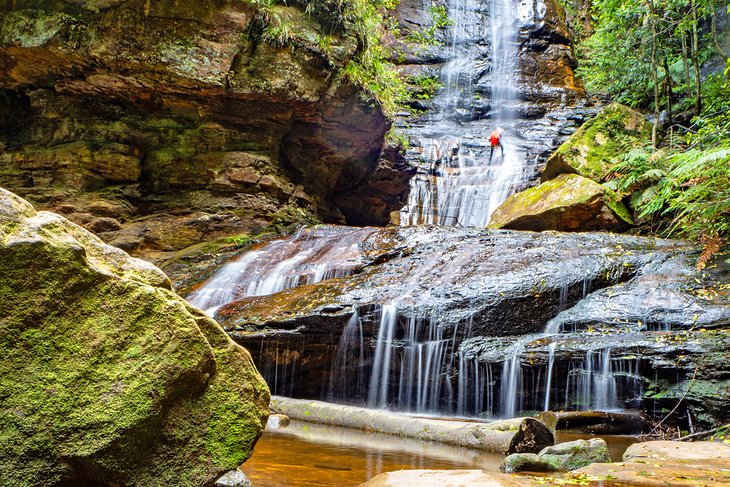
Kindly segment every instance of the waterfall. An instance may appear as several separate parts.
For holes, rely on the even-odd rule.
[[[611,349],[608,348],[601,352],[600,367],[593,378],[595,394],[593,409],[602,410],[613,409],[617,407],[617,393],[616,380],[611,367]]]
[[[401,224],[406,225],[435,224],[445,226],[486,226],[492,213],[530,174],[524,169],[527,157],[515,125],[517,52],[517,24],[515,14],[517,7],[514,0],[490,0],[486,14],[480,2],[473,0],[451,0],[447,6],[453,25],[447,53],[450,59],[441,67],[440,78],[443,88],[432,101],[432,107],[423,125],[410,131],[414,147],[409,153],[410,159],[420,162],[423,171],[412,179],[408,202],[401,212]],[[486,94],[489,98],[488,114],[474,114],[475,96],[474,80],[486,70],[490,77]],[[490,161],[489,133],[497,127],[504,129],[503,151],[498,149]],[[488,58],[479,45],[485,38],[490,42]],[[485,18],[488,34],[482,31]]]
[[[363,370],[365,366],[365,347],[362,323],[359,314],[356,310],[346,324],[337,347],[330,375],[328,397],[329,401],[338,400],[351,400],[357,397],[364,386]],[[357,374],[353,382],[351,374]],[[353,384],[353,387],[346,387],[347,384]]]
[[[244,297],[268,295],[290,288],[305,284],[311,284],[332,278],[350,275],[362,264],[362,244],[374,229],[338,227],[322,225],[309,228],[301,231],[292,237],[275,240],[258,249],[247,252],[225,264],[198,289],[188,296],[188,301],[212,316],[219,307]]]
[[[554,358],[557,342],[552,342],[549,346],[548,353],[549,351],[546,383],[545,392],[545,399],[543,407],[544,412],[550,410],[550,400],[552,380],[552,375],[554,363]]]
[[[502,371],[501,381],[500,402],[500,413],[502,417],[509,418],[515,417],[516,413],[522,408],[519,400],[522,390],[522,370],[520,361],[520,357],[524,347],[524,342],[519,342],[513,347],[511,356],[505,360]]]
[[[393,339],[397,322],[397,309],[395,305],[391,304],[382,305],[381,312],[381,316],[369,387],[368,398],[368,407],[386,407],[388,403],[388,388],[390,376],[390,364],[393,351]]]

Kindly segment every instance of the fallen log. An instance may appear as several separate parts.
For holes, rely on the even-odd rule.
[[[533,418],[518,418],[490,423],[478,423],[459,421],[444,421],[436,419],[416,418],[400,413],[333,404],[319,401],[294,399],[275,396],[271,398],[271,409],[297,420],[340,426],[374,432],[443,443],[486,451],[506,454],[517,453],[534,453],[554,444],[553,434],[543,423]]]
[[[538,414],[538,418],[555,430],[568,430],[592,434],[611,434],[615,435],[626,434],[639,434],[649,431],[651,427],[647,419],[643,414],[636,412],[572,411],[560,412],[547,411]]]

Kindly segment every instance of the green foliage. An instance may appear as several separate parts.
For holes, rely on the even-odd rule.
[[[693,65],[695,58],[700,66],[714,53],[713,44],[708,34],[701,31],[703,24],[711,15],[713,2],[709,0],[670,0],[666,1],[646,0],[639,2],[631,0],[593,0],[594,34],[578,45],[576,50],[579,60],[578,72],[589,91],[604,92],[612,96],[614,100],[633,107],[649,107],[654,103],[655,75],[660,96],[660,107],[667,106],[670,91],[673,103],[681,103],[683,96],[691,97],[698,81]],[[697,50],[693,50],[692,39],[696,31],[698,40]],[[677,109],[685,109],[689,107],[677,105]]]
[[[411,91],[411,96],[417,99],[426,100],[430,99],[435,95],[437,91],[444,87],[443,85],[439,80],[438,76],[420,75],[410,77],[407,81],[412,86]]]
[[[394,65],[386,59],[386,51],[379,40],[383,34],[384,24],[383,10],[396,6],[397,2],[393,0],[349,0],[349,8],[345,10],[345,17],[354,24],[364,46],[357,56],[348,63],[342,73],[345,78],[362,87],[377,99],[386,115],[393,117],[407,97],[407,87],[399,75]]]
[[[659,232],[668,236],[678,236],[694,238],[705,237],[727,239],[730,235],[730,144],[703,151],[694,149],[684,152],[669,154],[638,149],[630,152],[612,169],[621,176],[611,183],[623,194],[631,194],[631,204],[640,219],[650,220]]]
[[[397,130],[395,126],[391,126],[391,127],[385,136],[386,141],[393,145],[398,146],[404,149],[410,148],[410,142],[408,138]]]
[[[701,144],[705,146],[712,146],[730,138],[730,79],[722,75],[710,75],[702,84],[703,114],[693,119],[693,126],[697,128],[697,133],[688,135],[688,144]]]
[[[453,25],[453,20],[449,18],[446,6],[438,4],[440,5],[433,5],[428,9],[432,19],[430,26],[421,31],[414,31],[405,39],[410,42],[426,45],[440,45],[443,43],[436,39],[436,33],[440,30]]]

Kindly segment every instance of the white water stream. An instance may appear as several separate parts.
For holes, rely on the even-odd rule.
[[[401,223],[405,225],[432,224],[446,226],[468,226],[485,227],[495,209],[531,175],[525,169],[526,155],[520,143],[515,126],[515,108],[517,100],[515,85],[518,55],[517,48],[517,3],[513,0],[491,0],[485,13],[482,3],[474,0],[452,0],[449,4],[450,17],[454,21],[449,52],[450,58],[442,68],[440,78],[444,88],[433,100],[434,109],[426,128],[412,137],[424,168],[423,172],[412,179],[408,203],[401,213]],[[474,101],[473,81],[477,73],[486,63],[490,68],[489,101],[490,111],[487,117],[472,117],[470,108]],[[489,59],[485,59],[481,51],[467,48],[474,38],[489,38]],[[498,127],[503,129],[502,148],[497,147],[490,155],[489,134]],[[473,32],[486,24],[487,32]]]

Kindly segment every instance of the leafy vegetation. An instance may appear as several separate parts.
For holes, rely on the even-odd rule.
[[[437,35],[438,31],[453,25],[453,20],[449,17],[448,12],[445,6],[440,4],[436,5],[432,5],[429,9],[432,21],[428,27],[421,31],[414,31],[406,38],[410,42],[426,45],[441,45],[444,43],[437,39]]]
[[[416,99],[427,100],[432,98],[439,89],[443,88],[443,84],[439,81],[439,77],[435,75],[417,75],[408,79],[408,83],[412,86],[411,92],[411,96]]]
[[[604,92],[616,100],[634,107],[652,111],[654,122],[651,146],[632,150],[623,156],[612,168],[614,179],[608,184],[629,201],[643,227],[660,235],[695,238],[704,242],[707,249],[719,250],[730,236],[730,70],[703,78],[701,67],[713,56],[728,57],[723,47],[727,42],[717,30],[717,6],[715,0],[674,0],[666,1],[594,0],[592,12],[595,31],[578,45],[579,71],[589,90]]]
[[[730,145],[704,150],[693,149],[683,152],[669,152],[638,149],[629,153],[614,168],[619,177],[613,181],[613,187],[624,195],[630,195],[631,206],[637,211],[639,218],[661,234],[710,240],[719,238],[725,240],[730,236]]]

